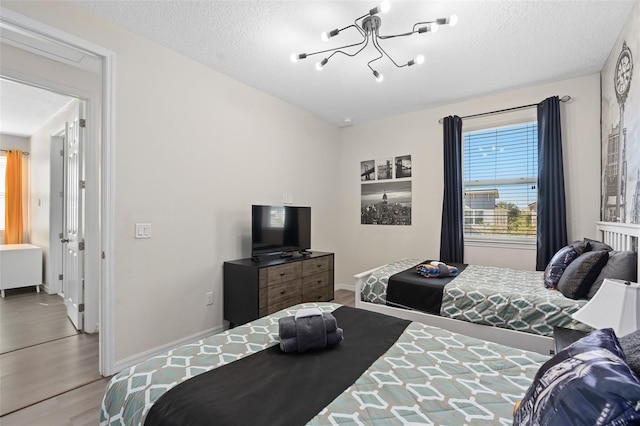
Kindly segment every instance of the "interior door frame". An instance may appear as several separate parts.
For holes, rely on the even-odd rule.
[[[113,262],[114,226],[114,205],[115,91],[115,83],[116,57],[115,52],[15,12],[4,7],[0,7],[0,22],[46,39],[88,52],[102,58],[102,84],[100,143],[95,139],[86,146],[86,194],[85,227],[86,231],[85,260],[85,277],[98,283],[97,290],[99,294],[99,366],[100,374],[107,376],[114,374],[114,325],[113,304],[114,266]],[[47,88],[55,83],[8,70],[0,70],[3,76],[24,81]],[[59,85],[57,89],[87,100],[87,118],[98,118],[90,96],[79,92],[75,88]]]

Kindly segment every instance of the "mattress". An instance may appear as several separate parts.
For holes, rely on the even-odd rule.
[[[552,336],[554,327],[570,328],[588,332],[592,330],[589,326],[573,319],[572,315],[588,302],[584,300],[576,300],[565,297],[560,291],[543,288],[543,271],[527,271],[475,265],[469,265],[466,269],[447,285],[444,290],[441,311],[442,316],[480,324],[493,326],[547,336]]]
[[[425,312],[459,320],[546,336],[552,336],[554,327],[562,327],[589,332],[592,328],[572,319],[571,315],[585,305],[587,300],[577,300],[566,298],[558,291],[544,288],[542,281],[543,272],[518,270],[503,268],[469,265],[453,279],[443,285],[440,312],[434,311],[433,290],[419,288],[414,295],[415,300],[411,301],[410,288],[415,285],[416,280],[429,280],[415,273],[415,277],[405,284],[403,300],[410,301],[409,307],[392,300],[398,298],[388,286],[393,277],[398,278],[398,273],[408,274],[410,270],[424,261],[410,258],[393,262],[376,270],[368,277],[361,290],[361,301],[415,309]]]
[[[344,328],[344,341],[334,349],[296,355],[308,358],[307,362],[323,364],[336,353],[353,349],[348,346],[366,346],[381,339],[374,335],[370,336],[356,324],[369,323],[370,330],[393,327],[402,329],[397,338],[364,366],[346,362],[342,363],[352,377],[333,391],[335,396],[317,406],[304,422],[314,425],[337,423],[400,425],[409,422],[460,424],[511,424],[513,404],[522,397],[539,366],[549,357],[452,333],[444,330],[375,313],[328,303],[298,305],[225,332],[174,349],[123,371],[111,378],[102,404],[100,419],[101,424],[144,424],[157,401],[180,385],[218,369],[227,369],[238,363],[234,374],[224,373],[213,380],[212,392],[221,395],[224,389],[229,389],[224,405],[237,405],[232,410],[250,410],[249,401],[262,400],[260,412],[267,416],[274,410],[279,418],[287,419],[289,409],[309,404],[316,399],[282,395],[296,395],[297,387],[284,379],[292,372],[286,361],[291,354],[278,354],[285,361],[281,367],[265,369],[241,368],[240,362],[274,348],[278,343],[278,318],[295,314],[301,307],[315,307],[335,313],[339,326]],[[274,386],[255,386],[257,395],[234,398],[232,382],[260,381],[267,373],[275,378]],[[239,424],[236,420],[214,411],[206,413],[207,419],[194,424]],[[309,378],[319,390],[330,379],[309,370]],[[179,418],[193,409],[175,410]],[[197,395],[185,400],[198,400]],[[340,312],[347,312],[351,319]],[[256,422],[261,423],[259,415]]]

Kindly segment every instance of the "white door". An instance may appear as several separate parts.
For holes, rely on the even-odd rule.
[[[63,262],[64,266],[63,279],[63,289],[67,314],[77,330],[83,330],[84,296],[84,228],[83,223],[84,201],[83,147],[84,139],[84,106],[82,102],[78,102],[77,108],[67,122],[64,148],[65,166],[64,175],[65,179],[64,202],[64,228],[62,241],[65,246],[63,250]]]

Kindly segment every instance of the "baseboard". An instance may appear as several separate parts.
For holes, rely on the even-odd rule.
[[[349,284],[336,284],[338,285],[334,285],[334,290],[342,290],[355,291],[355,284],[347,285]]]
[[[163,354],[176,347],[202,339],[221,332],[223,331],[223,326],[218,326],[190,336],[160,346],[115,362],[113,371],[119,372],[135,365],[157,355]]]

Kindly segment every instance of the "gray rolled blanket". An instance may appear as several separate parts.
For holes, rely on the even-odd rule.
[[[317,308],[299,310],[295,317],[286,317],[278,319],[279,327],[280,347],[283,352],[306,352],[312,350],[319,350],[329,346],[333,346],[339,344],[343,338],[343,330],[337,327],[337,322],[334,316],[330,313],[323,313]]]

